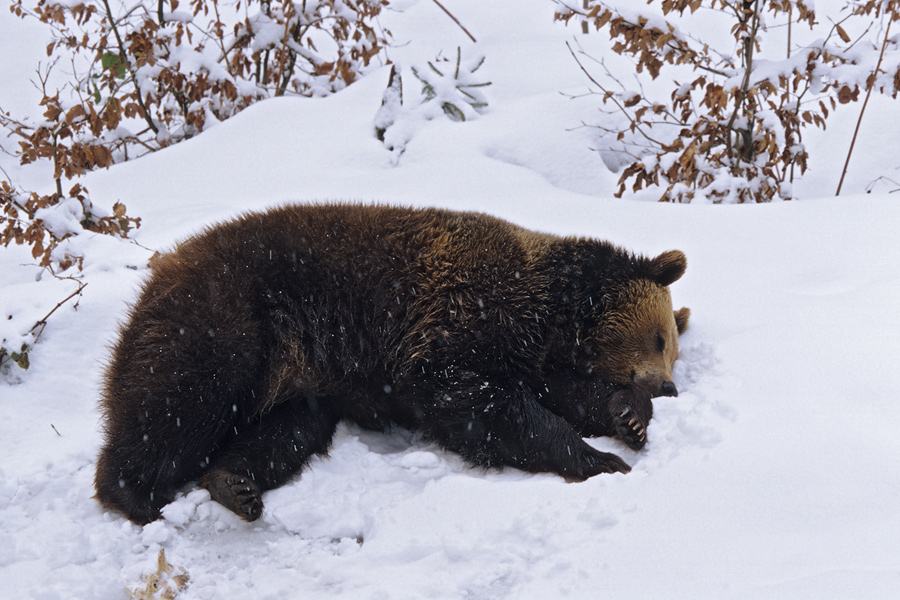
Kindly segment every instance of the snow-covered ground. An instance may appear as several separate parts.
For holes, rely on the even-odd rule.
[[[596,98],[570,99],[588,86],[564,45],[578,30],[553,23],[550,0],[443,1],[479,41],[476,47],[430,0],[399,0],[384,18],[400,43],[390,56],[407,67],[462,50],[484,54],[489,110],[474,121],[455,123],[443,118],[409,124],[410,139],[399,161],[373,136],[372,123],[389,75],[386,67],[331,98],[266,100],[189,142],[88,177],[85,184],[100,205],[121,201],[144,222],[134,237],[142,246],[82,235],[87,285],[75,311],[69,303],[54,314],[21,380],[0,386],[0,598],[123,598],[156,568],[158,549],[191,578],[183,599],[253,598],[480,599],[509,598],[894,599],[900,589],[900,385],[892,374],[900,359],[900,199],[883,190],[865,196],[865,185],[900,166],[898,105],[880,100],[870,106],[843,197],[831,199],[858,109],[851,104],[832,118],[826,133],[807,133],[812,167],[798,188],[802,201],[756,206],[666,205],[611,197],[617,179],[589,149],[592,131],[578,126],[596,115]],[[656,399],[647,448],[637,454],[606,438],[591,442],[620,454],[634,471],[569,485],[556,476],[470,470],[459,459],[401,432],[385,436],[342,425],[332,451],[289,485],[266,494],[263,518],[250,525],[190,488],[165,510],[165,518],[142,528],[102,509],[92,497],[93,464],[100,442],[97,397],[108,346],[144,275],[151,249],[164,249],[212,221],[282,201],[356,200],[485,211],[537,230],[605,238],[648,255],[676,247],[688,254],[689,270],[673,287],[674,305],[693,309],[675,375],[680,397]],[[38,271],[24,249],[0,249],[0,311],[7,322],[34,322],[77,286],[72,281],[35,280]],[[0,63],[0,107],[30,84],[20,79],[27,59],[17,52]],[[41,48],[30,29],[0,10],[0,37],[5,47]],[[594,55],[603,54],[607,35],[577,36]],[[13,159],[0,154],[0,165],[12,175],[20,172]]]

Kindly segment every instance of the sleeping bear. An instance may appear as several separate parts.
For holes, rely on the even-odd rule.
[[[614,435],[636,450],[644,447],[654,396],[678,394],[670,373],[678,354],[678,336],[687,327],[689,309],[673,310],[668,288],[687,268],[684,253],[672,250],[653,258],[633,255],[607,242],[537,233],[483,214],[444,210],[336,204],[286,206],[244,216],[210,228],[152,260],[152,272],[118,337],[105,377],[102,401],[105,442],[98,460],[95,483],[98,501],[137,523],[149,523],[186,483],[198,480],[212,498],[250,522],[263,512],[262,492],[284,484],[317,454],[325,453],[342,418],[377,431],[400,425],[479,467],[555,473],[573,482],[601,474],[631,470],[618,456],[593,449],[582,437]]]

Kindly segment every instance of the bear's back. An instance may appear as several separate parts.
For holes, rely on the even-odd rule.
[[[441,349],[459,344],[483,350],[478,361],[497,362],[508,360],[518,339],[534,340],[541,297],[548,287],[539,257],[554,237],[528,231],[492,216],[442,210],[339,204],[289,205],[241,217],[205,230],[158,258],[134,314],[142,313],[145,322],[168,322],[210,323],[218,343],[232,337],[242,342],[251,330],[264,346],[303,330],[303,340],[316,340],[336,373],[372,354],[352,347],[391,349],[378,369],[405,371],[421,361],[440,360]]]
[[[232,273],[247,282],[264,281],[267,288],[290,290],[301,280],[305,290],[322,292],[352,282],[352,288],[361,294],[370,294],[389,286],[394,289],[404,286],[441,287],[491,271],[490,279],[514,277],[531,262],[530,254],[541,245],[544,236],[527,231],[500,219],[476,213],[461,213],[437,209],[415,209],[375,205],[323,204],[319,205],[289,205],[257,213],[252,213],[210,228],[180,244],[172,251],[153,260],[154,278],[191,284],[214,273],[219,277]]]

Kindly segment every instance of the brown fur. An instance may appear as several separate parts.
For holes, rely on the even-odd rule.
[[[655,390],[672,379],[672,366],[678,356],[678,336],[681,332],[677,326],[668,289],[660,285],[647,280],[636,280],[625,285],[616,303],[616,309],[607,311],[602,317],[602,326],[605,332],[601,345],[601,354],[605,359],[597,368],[601,376],[618,383],[634,382]]]
[[[280,485],[305,465],[311,455],[326,452],[338,420],[347,419],[376,430],[395,424],[417,431],[476,465],[553,472],[573,480],[629,468],[619,457],[592,449],[580,435],[615,435],[636,449],[644,445],[654,395],[678,393],[670,380],[679,334],[687,327],[688,309],[673,312],[667,285],[680,278],[687,263],[677,250],[652,259],[634,256],[605,242],[539,234],[486,215],[377,206],[322,205],[285,207],[251,215],[208,229],[155,260],[152,274],[121,333],[106,378],[103,401],[106,442],[97,464],[96,487],[100,501],[139,522],[152,521],[181,485],[198,477],[214,498],[247,519],[257,519],[262,509],[261,492]]]

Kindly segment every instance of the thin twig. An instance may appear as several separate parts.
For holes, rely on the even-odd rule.
[[[791,55],[792,29],[792,11],[793,5],[789,5],[788,8],[787,38],[787,59],[790,59]]]
[[[87,282],[81,281],[71,277],[60,278],[54,274],[54,276],[60,279],[69,279],[78,282],[79,286],[78,289],[61,301],[46,315],[41,320],[37,321],[31,331],[33,331],[39,326],[41,326],[41,331],[35,337],[36,341],[46,324],[49,318],[53,313],[71,299],[77,295],[80,295],[85,287],[87,286]]]
[[[460,22],[447,8],[443,6],[439,0],[433,0],[435,4],[453,20],[473,42],[477,44],[477,40],[474,37]]]
[[[636,131],[638,131],[644,138],[660,147],[667,145],[654,139],[647,134],[630,115],[624,106],[621,105],[612,93],[608,92],[605,87],[596,80],[586,69],[580,61],[567,41],[566,43],[567,47],[578,65],[592,83],[593,83],[606,94],[605,96],[612,100],[622,114],[626,116],[632,124]]]
[[[855,128],[836,192],[836,196],[840,195],[842,187],[848,168],[849,163],[855,144],[861,124],[872,90],[875,86],[874,78],[877,78],[882,62],[889,37],[890,28],[893,20],[889,17],[879,58],[874,71],[872,84],[868,87],[864,101]]]

